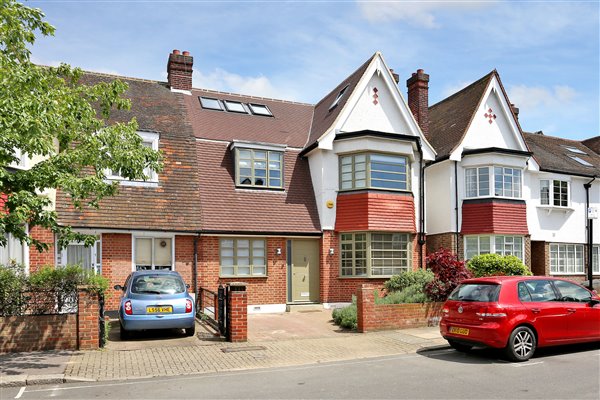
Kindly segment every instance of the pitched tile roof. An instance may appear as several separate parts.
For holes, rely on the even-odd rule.
[[[498,73],[494,70],[480,79],[456,93],[445,99],[429,107],[429,133],[427,138],[437,153],[437,159],[447,157],[462,140],[470,125],[474,114],[485,92],[493,77]]]
[[[140,130],[155,131],[159,133],[159,148],[165,153],[164,170],[159,175],[158,187],[134,187],[121,185],[119,193],[115,197],[105,198],[100,204],[100,209],[96,210],[86,208],[82,211],[74,210],[64,192],[58,191],[56,208],[60,223],[77,227],[156,230],[195,231],[201,228],[201,211],[198,205],[198,180],[195,159],[195,140],[192,129],[187,121],[181,94],[174,94],[164,83],[90,73],[86,73],[82,79],[82,83],[91,84],[118,78],[128,83],[129,88],[126,94],[132,101],[131,111],[115,111],[112,115],[112,121],[127,121],[136,116]]]
[[[231,141],[236,140],[262,142],[280,144],[286,144],[291,147],[301,148],[305,145],[311,122],[313,110],[313,105],[299,103],[205,90],[193,89],[192,96],[184,96],[184,101],[195,136],[199,138]],[[244,103],[255,103],[267,105],[274,117],[271,117],[212,110],[201,108],[199,96],[236,101]]]
[[[598,154],[600,154],[600,136],[596,136],[582,141],[582,144],[591,149]]]
[[[600,156],[578,141],[549,136],[544,135],[540,133],[530,133],[524,132],[523,136],[533,154],[534,158],[542,170],[567,174],[586,176],[600,176]],[[593,165],[592,167],[585,166],[568,156],[575,156]],[[566,147],[575,148],[587,154],[570,152]]]
[[[306,144],[305,149],[316,143],[321,136],[330,128],[343,108],[370,64],[378,53],[376,53],[368,59],[368,60],[317,103],[314,107],[314,114],[312,120],[312,126],[310,131],[310,135]],[[330,108],[338,95],[347,85],[348,87],[343,96],[340,100],[336,107],[330,110]]]
[[[254,233],[295,233],[316,234],[320,233],[320,224],[307,160],[299,156],[299,150],[286,150],[284,158],[284,191],[253,189],[236,189],[233,151],[228,148],[229,142],[198,140],[197,145],[197,166],[200,177],[200,202],[203,212],[203,230],[211,232]]]

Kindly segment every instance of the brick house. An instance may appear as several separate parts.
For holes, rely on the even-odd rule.
[[[515,108],[510,103],[496,70],[432,107],[428,105],[428,75],[420,69],[408,79],[408,103],[404,99],[396,76],[377,52],[315,105],[192,88],[193,57],[186,52],[172,51],[167,62],[168,82],[117,77],[128,82],[133,109],[114,113],[115,122],[136,117],[144,144],[163,151],[165,167],[161,173],[148,170],[146,182],[123,181],[116,171],[107,171],[107,179],[120,182],[120,194],[103,200],[98,210],[75,211],[63,193],[56,193],[56,207],[61,223],[98,237],[96,245],[88,249],[74,242],[64,250],[40,254],[31,249],[23,249],[22,257],[32,271],[43,265],[79,263],[108,277],[111,285],[122,284],[128,274],[137,269],[172,269],[181,273],[187,283],[213,290],[226,282],[247,281],[249,312],[280,312],[293,303],[347,303],[362,283],[380,284],[392,275],[424,266],[425,253],[443,246],[466,258],[484,252],[515,254],[540,273],[554,273],[553,245],[567,240],[552,238],[562,227],[546,222],[559,215],[539,207],[539,181],[554,182],[554,172],[568,175],[573,182],[598,174],[598,155],[588,157],[596,172],[557,167],[542,151],[553,139],[522,133]],[[582,217],[579,184],[569,205],[578,209],[566,216],[580,235]],[[95,82],[117,78],[88,72],[83,82]],[[599,205],[599,181],[591,184],[592,204]],[[38,229],[30,233],[53,244],[53,236]],[[107,310],[117,308],[116,292],[108,293]],[[575,147],[592,151],[578,142]],[[578,235],[576,245],[585,242]],[[594,243],[600,242],[597,230]]]

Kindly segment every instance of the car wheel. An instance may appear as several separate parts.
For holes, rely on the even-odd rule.
[[[525,361],[531,358],[535,351],[536,347],[536,337],[532,330],[528,327],[524,326],[519,326],[511,334],[507,345],[505,349],[505,353],[509,360],[518,362]]]
[[[185,335],[188,336],[193,336],[195,333],[195,325],[190,328],[185,328]]]
[[[456,350],[460,352],[467,352],[471,350],[473,346],[472,345],[464,344],[452,340],[448,340],[449,345]]]
[[[130,332],[126,330],[125,329],[120,321],[120,339],[122,340],[126,340],[130,338]]]

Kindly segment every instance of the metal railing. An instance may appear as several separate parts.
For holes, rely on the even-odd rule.
[[[198,293],[196,313],[197,317],[204,321],[216,330],[221,335],[226,335],[226,292],[224,287],[220,285],[217,292],[212,291],[205,288],[200,287]]]
[[[78,309],[78,298],[77,291],[63,291],[49,290],[27,289],[26,290],[5,292],[0,293],[0,316],[46,315],[51,315],[71,313],[76,313]]]

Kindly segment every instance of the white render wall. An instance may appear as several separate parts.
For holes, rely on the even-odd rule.
[[[454,161],[447,160],[430,166],[425,169],[426,205],[426,230],[428,235],[450,232],[455,230],[455,203],[454,190],[455,186],[454,175]]]
[[[527,202],[527,213],[528,225],[532,241],[541,241],[563,243],[587,243],[586,221],[587,217],[586,204],[586,192],[583,185],[592,179],[562,174],[540,172],[528,174],[528,185],[531,191],[531,196]],[[566,208],[542,205],[540,201],[540,179],[569,181],[570,205]],[[590,190],[590,206],[600,209],[600,182],[594,181]],[[600,244],[600,218],[594,221],[594,232],[593,243]]]

